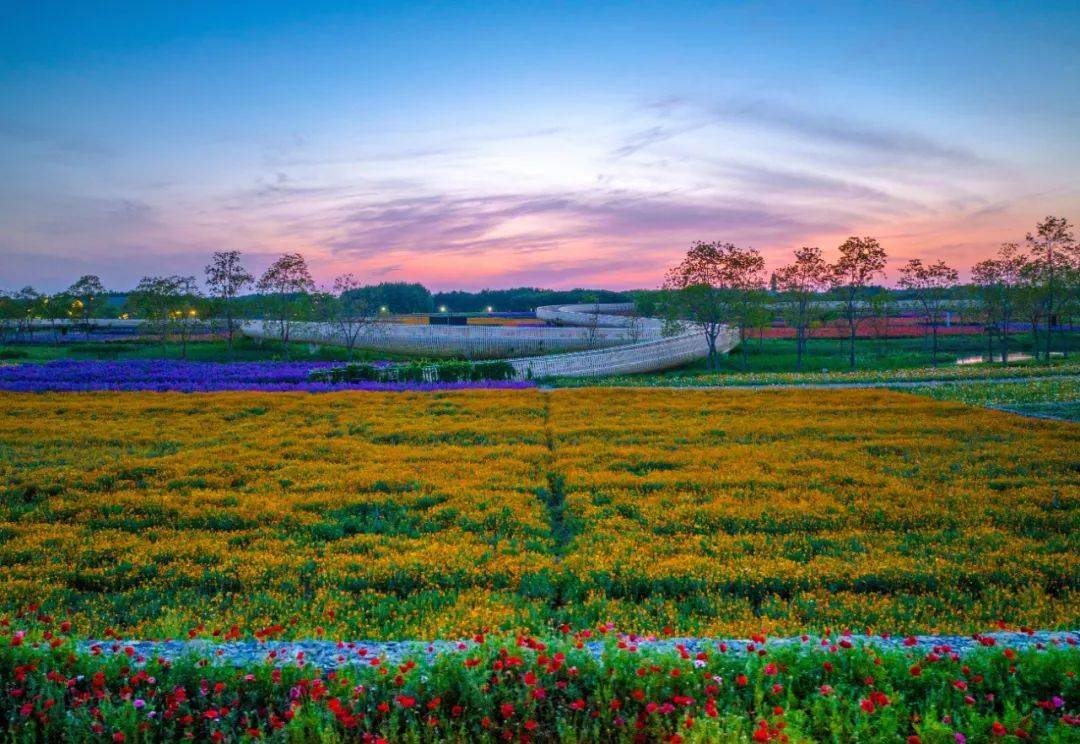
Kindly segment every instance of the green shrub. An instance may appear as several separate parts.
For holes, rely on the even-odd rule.
[[[508,362],[500,360],[477,362],[458,360],[418,360],[399,364],[380,366],[368,363],[351,363],[343,366],[311,371],[308,376],[310,381],[336,383],[381,382],[423,383],[440,382],[444,383],[493,380],[500,381],[513,379],[516,373],[514,367]]]

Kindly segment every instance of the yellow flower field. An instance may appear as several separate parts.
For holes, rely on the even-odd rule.
[[[887,391],[678,391],[593,389],[557,391],[467,391],[436,393],[150,393],[0,394],[0,617],[37,601],[56,614],[70,613],[82,632],[156,637],[266,629],[285,636],[416,637],[459,635],[488,626],[540,628],[611,621],[627,630],[726,635],[849,627],[895,632],[980,630],[997,621],[1044,627],[1080,626],[1080,425],[1039,421]]]

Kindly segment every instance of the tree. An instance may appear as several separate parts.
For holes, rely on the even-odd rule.
[[[193,276],[181,277],[174,277],[176,290],[176,302],[172,317],[172,323],[180,338],[181,344],[181,358],[186,358],[188,343],[193,333],[202,325],[203,317],[210,314]]]
[[[938,339],[938,329],[948,308],[947,293],[958,281],[958,272],[940,260],[933,264],[924,264],[918,257],[910,260],[900,270],[899,286],[910,291],[921,308],[931,328],[932,342],[932,364],[937,365]]]
[[[31,286],[27,285],[18,291],[6,297],[6,307],[0,314],[3,318],[4,322],[14,334],[16,338],[26,337],[33,332],[32,324],[42,295]]]
[[[855,345],[862,295],[872,279],[879,275],[883,276],[886,259],[885,251],[875,238],[851,236],[839,248],[839,258],[830,268],[832,288],[840,295],[843,314],[849,328],[849,362],[851,369],[855,368],[856,359]]]
[[[1026,235],[1030,256],[1027,272],[1034,286],[1036,299],[1039,304],[1039,311],[1045,322],[1045,339],[1044,358],[1048,363],[1051,357],[1053,329],[1059,313],[1069,302],[1070,296],[1075,290],[1075,277],[1080,268],[1080,256],[1077,244],[1072,233],[1073,225],[1064,217],[1049,216],[1037,224],[1035,232]]]
[[[164,354],[170,333],[175,330],[181,338],[181,356],[186,358],[187,345],[193,330],[197,325],[199,313],[198,293],[194,278],[190,276],[152,276],[142,278],[134,291],[129,295],[128,302],[132,312],[147,321],[150,326],[157,329]]]
[[[586,309],[589,319],[585,326],[585,347],[590,350],[595,348],[599,341],[600,332],[599,329],[599,297],[594,293],[587,293],[581,297],[580,304],[593,306],[591,310]]]
[[[254,278],[242,265],[240,251],[223,251],[213,253],[211,263],[205,267],[206,283],[217,304],[218,315],[224,318],[229,356],[233,355],[234,336],[236,327],[235,300],[242,289],[253,284]]]
[[[17,336],[24,313],[22,305],[13,295],[0,291],[0,343],[4,343]]]
[[[365,303],[373,307],[380,308],[385,307],[388,313],[426,313],[431,311],[433,307],[433,301],[431,293],[423,285],[416,283],[390,282],[384,282],[377,285],[361,286],[349,291],[350,295],[360,295]],[[450,307],[455,307],[452,301],[439,303]]]
[[[872,294],[866,302],[866,306],[877,347],[876,351],[879,357],[885,356],[889,338],[891,318],[896,314],[897,302],[892,292],[885,291]]]
[[[264,296],[264,320],[271,328],[276,327],[276,333],[283,346],[286,359],[289,355],[288,345],[293,325],[307,303],[307,297],[314,289],[314,284],[304,257],[298,253],[287,253],[278,258],[263,274],[258,281],[257,287]]]
[[[335,278],[332,293],[327,293],[323,305],[326,310],[326,318],[334,333],[344,344],[351,359],[358,342],[362,337],[374,333],[381,317],[380,306],[372,303],[368,294],[357,291],[363,286],[353,274],[348,273]]]
[[[80,321],[85,326],[90,318],[95,317],[97,311],[103,304],[106,291],[99,277],[95,275],[83,275],[67,289],[66,294],[72,297],[71,317]]]
[[[61,333],[66,333],[68,328],[64,321],[70,320],[73,303],[73,298],[67,294],[63,292],[51,295],[43,295],[38,304],[37,315],[48,322],[54,344],[59,343],[59,337]]]
[[[731,288],[733,317],[739,330],[741,360],[743,369],[748,369],[748,354],[747,333],[750,328],[761,328],[767,321],[768,316],[765,308],[767,296],[765,290],[766,283],[764,258],[754,248],[730,250],[726,257],[726,276]]]
[[[1002,364],[1008,364],[1008,340],[1011,324],[1017,313],[1027,260],[1017,243],[1003,243],[999,249],[996,257],[979,262],[972,269],[972,278],[988,331],[988,361],[993,361],[992,339],[998,335]]]
[[[752,249],[740,249],[729,243],[708,243],[699,241],[693,244],[682,262],[669,270],[664,287],[668,294],[667,308],[674,318],[687,321],[699,327],[705,336],[708,347],[708,365],[710,369],[718,369],[717,339],[727,323],[734,321],[739,325],[741,339],[745,340],[745,330],[753,323],[758,306],[762,300],[764,285],[764,261],[758,252]]]
[[[805,246],[795,250],[795,262],[782,267],[774,273],[772,283],[775,289],[780,295],[785,317],[796,329],[797,370],[802,371],[809,326],[818,313],[820,293],[828,289],[830,280],[830,270],[822,256],[820,248]]]
[[[635,309],[629,312],[627,316],[625,328],[625,337],[630,344],[635,344],[642,341],[646,331],[644,318]]]

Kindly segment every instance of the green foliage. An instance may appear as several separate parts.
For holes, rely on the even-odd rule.
[[[508,380],[515,378],[516,370],[509,362],[500,360],[477,362],[458,360],[418,360],[401,364],[389,365],[377,365],[369,363],[357,363],[329,369],[311,371],[308,378],[313,381],[337,383],[374,382],[457,382],[469,381]]]
[[[372,309],[385,307],[390,313],[419,313],[430,312],[434,305],[430,291],[418,283],[392,282],[384,282],[377,285],[370,285],[348,290],[341,294],[341,300],[348,305],[357,304]]]
[[[633,293],[604,290],[575,289],[569,290],[554,290],[523,287],[500,290],[482,290],[478,292],[454,291],[436,293],[433,297],[433,306],[446,306],[451,312],[484,312],[488,306],[499,312],[527,312],[544,305],[595,303],[614,303],[631,302]]]

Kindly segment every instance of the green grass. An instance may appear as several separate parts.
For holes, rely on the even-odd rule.
[[[811,339],[804,354],[802,372],[798,371],[795,343],[792,339],[752,339],[747,343],[745,368],[740,348],[720,357],[718,371],[708,370],[704,359],[676,369],[658,373],[593,378],[565,377],[552,380],[555,387],[626,386],[739,386],[852,382],[875,382],[1080,374],[1076,352],[1067,358],[1054,357],[1049,365],[1033,360],[1010,359],[1009,365],[989,364],[957,365],[956,360],[985,354],[986,342],[984,335],[945,337],[940,339],[937,365],[933,364],[927,339],[905,338],[883,340],[861,339],[856,341],[856,370],[850,370],[846,342],[836,339]],[[1031,341],[1028,335],[1015,335],[1010,342],[1010,354],[1031,353]],[[1080,349],[1080,333],[1057,336],[1055,348]]]
[[[863,339],[856,340],[856,368],[860,370],[889,370],[932,366],[933,362],[928,338],[894,338],[885,340]],[[720,359],[720,373],[758,372],[798,372],[795,339],[752,339],[747,343],[745,368],[741,350],[737,348]],[[847,339],[810,339],[804,356],[802,372],[840,372],[850,370]],[[944,366],[954,364],[957,359],[982,354],[986,352],[986,338],[982,334],[970,336],[939,336],[938,364]],[[1030,353],[1032,347],[1030,335],[1014,335],[1010,341],[1010,353]],[[667,377],[708,372],[704,359],[693,364],[661,374]],[[1072,334],[1070,339],[1060,335],[1055,338],[1055,348],[1060,349],[1066,342],[1071,350],[1080,348],[1080,334]]]
[[[547,384],[553,387],[591,387],[728,388],[774,386],[833,385],[864,385],[884,386],[894,383],[906,384],[938,381],[993,380],[1020,378],[1048,378],[1080,375],[1080,361],[1055,359],[1050,365],[1032,361],[1010,362],[1007,367],[997,364],[955,365],[877,370],[872,369],[834,372],[769,372],[723,373],[700,372],[677,375],[629,375],[602,377],[567,377],[548,380]]]
[[[1080,422],[1080,380],[1074,378],[1062,379],[1049,378],[1013,383],[998,383],[974,382],[966,384],[927,386],[907,389],[908,391],[941,400],[957,401],[970,405],[994,407],[1024,415],[1054,418]]]
[[[182,358],[182,348],[179,343],[169,342],[164,345],[154,339],[134,338],[130,340],[108,341],[71,341],[55,345],[38,343],[32,344],[12,344],[0,346],[0,361],[19,363],[40,363],[62,359],[108,360]],[[186,358],[191,361],[222,362],[233,361],[270,361],[286,359],[285,346],[278,341],[241,338],[236,339],[231,357],[225,340],[195,340],[187,345]],[[355,350],[351,356],[344,348],[325,344],[289,343],[288,358],[294,361],[372,361],[409,359],[403,355],[371,350]]]

